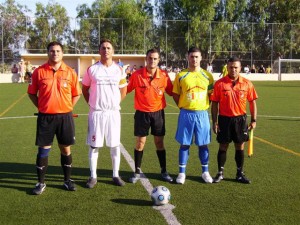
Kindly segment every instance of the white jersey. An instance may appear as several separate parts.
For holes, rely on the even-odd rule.
[[[99,60],[98,62],[89,67],[86,72],[83,78],[82,83],[84,85],[90,87],[89,92],[89,105],[92,110],[100,111],[113,110],[120,110],[121,95],[119,89],[127,85],[126,79],[126,75],[118,64],[114,63],[108,67],[104,66]]]

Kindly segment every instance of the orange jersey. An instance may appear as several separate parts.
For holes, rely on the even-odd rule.
[[[39,112],[48,114],[65,113],[71,112],[73,109],[72,98],[81,94],[81,89],[79,83],[78,77],[75,71],[64,63],[62,63],[59,69],[55,72],[51,66],[47,63],[46,63],[35,70],[34,71],[31,78],[31,83],[29,84],[27,93],[32,95],[38,94],[38,108]]]
[[[135,109],[140,111],[147,112],[153,112],[158,111],[166,107],[166,102],[164,92],[171,96],[173,87],[172,83],[166,71],[158,69],[157,68],[156,73],[152,81],[148,75],[147,77],[147,71],[145,67],[138,70],[133,73],[129,79],[129,83],[127,87],[127,93],[129,93],[135,89],[134,105]]]
[[[247,109],[246,108],[247,101],[252,102],[250,101],[257,100],[258,96],[251,81],[240,76],[239,77],[234,86],[229,76],[225,76],[217,81],[214,86],[214,90],[210,97],[210,100],[219,103],[219,115],[231,117],[238,116],[246,114]]]

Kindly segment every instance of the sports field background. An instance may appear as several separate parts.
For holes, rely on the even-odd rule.
[[[230,145],[225,168],[225,180],[218,184],[204,184],[200,178],[201,170],[196,147],[192,146],[187,169],[187,179],[184,185],[171,184],[161,181],[159,167],[152,136],[149,136],[144,153],[142,169],[153,186],[164,185],[170,189],[172,196],[171,204],[175,206],[173,212],[180,224],[273,224],[284,224],[288,225],[299,224],[300,216],[300,82],[262,82],[254,82],[259,96],[257,101],[258,109],[257,128],[254,134],[254,154],[252,158],[245,157],[245,173],[252,180],[252,184],[246,185],[235,182],[235,168],[233,144]],[[36,124],[36,119],[33,115],[36,110],[26,94],[27,84],[0,84],[0,216],[0,224],[167,224],[172,222],[166,220],[159,211],[153,208],[149,194],[139,181],[137,184],[128,183],[123,187],[114,186],[111,181],[111,162],[108,148],[100,150],[98,168],[98,185],[93,189],[85,189],[85,183],[89,175],[88,162],[88,149],[85,144],[88,108],[82,97],[73,111],[80,116],[75,119],[76,127],[76,144],[73,148],[73,178],[77,185],[77,192],[66,192],[62,186],[62,170],[60,166],[60,156],[56,141],[50,153],[48,172],[46,178],[47,190],[40,196],[31,195],[32,189],[36,183],[35,161],[37,149],[34,145]],[[174,138],[177,122],[178,110],[171,98],[167,98],[168,105],[166,109],[167,133],[165,140],[168,170],[175,179],[178,172],[178,145]],[[122,143],[132,158],[135,141],[133,135],[133,94],[129,94],[122,104]],[[213,133],[210,147],[210,172],[213,177],[217,171],[216,158],[218,147]],[[126,182],[132,174],[130,166],[122,155],[120,174]]]

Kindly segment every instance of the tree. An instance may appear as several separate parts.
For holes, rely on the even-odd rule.
[[[144,53],[144,46],[146,45],[144,37],[144,30],[151,26],[150,14],[152,10],[150,1],[120,0],[96,0],[89,9],[86,4],[81,5],[77,8],[79,25],[80,29],[76,31],[76,39],[79,40],[76,44],[80,49],[84,49],[84,52],[98,52],[98,44],[100,39],[104,37],[112,40],[115,44],[116,53]]]
[[[37,3],[36,6],[35,20],[29,25],[28,29],[30,36],[28,43],[28,52],[36,52],[36,50],[44,52],[48,43],[52,41],[58,41],[66,46],[65,52],[68,52],[68,47],[72,42],[74,38],[70,26],[70,20],[67,14],[66,9],[57,3],[53,2],[49,2],[45,7],[42,3]]]
[[[0,45],[3,60],[10,61],[17,57],[19,51],[25,49],[33,53],[45,48],[49,41],[56,40],[61,41],[65,46],[65,52],[74,52],[74,48],[82,53],[98,53],[98,44],[101,38],[105,37],[111,39],[115,44],[116,53],[144,53],[148,49],[154,47],[160,48],[162,60],[175,67],[178,61],[181,66],[185,61],[187,49],[193,45],[198,46],[202,50],[203,62],[223,63],[224,59],[234,54],[240,57],[245,63],[249,64],[253,62],[268,61],[272,62],[280,55],[286,58],[300,57],[300,15],[299,0],[193,0],[155,0],[155,8],[152,4],[154,0],[95,0],[90,8],[87,4],[78,5],[77,9],[76,28],[72,31],[70,27],[70,20],[67,16],[66,9],[52,0],[45,6],[40,3],[36,3],[36,12],[34,20],[24,15],[28,11],[27,7],[15,3],[15,0],[7,0],[0,6],[3,50]]]
[[[21,6],[23,5],[18,4],[13,0],[7,0],[2,4],[0,4],[1,24],[1,47],[0,45],[2,62],[9,63],[16,60],[19,56],[19,51],[25,48],[24,44],[27,38],[26,33],[26,17],[24,13],[29,11],[26,6]],[[3,50],[2,48],[3,45]]]
[[[300,32],[298,24],[300,23],[300,15],[299,0],[283,1],[285,0],[262,0],[254,1],[248,1],[248,7],[247,20],[255,23],[253,31],[253,49],[256,59],[262,59],[271,58],[271,62],[281,55],[287,58],[293,58],[293,52],[299,52],[300,39],[298,39]]]
[[[289,1],[281,0],[217,0],[213,1],[197,0],[176,0],[172,1],[164,0],[156,0],[158,20],[158,32],[160,39],[160,43],[167,59],[169,54],[175,55],[179,58],[184,58],[183,54],[189,46],[194,45],[199,46],[202,51],[203,59],[211,61],[218,58],[223,59],[228,57],[233,54],[250,63],[255,60],[268,60],[272,61],[277,53],[287,56],[291,58],[298,54],[300,50],[300,29],[299,31],[300,15],[299,0],[293,0]],[[188,21],[188,25],[184,24],[184,21]],[[275,22],[279,24],[271,24]],[[185,39],[181,39],[184,35]]]
[[[156,0],[157,10],[157,14],[160,21],[159,28],[160,45],[165,47],[161,47],[164,51],[165,57],[167,60],[169,52],[178,60],[180,61],[184,60],[187,49],[191,46],[197,46],[201,48],[204,58],[207,58],[210,49],[209,36],[211,31],[209,22],[214,18],[215,12],[215,7],[219,0],[206,1],[200,0],[177,0],[173,1],[163,0]],[[168,37],[167,39],[163,37]]]

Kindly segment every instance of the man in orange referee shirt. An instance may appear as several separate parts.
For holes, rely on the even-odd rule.
[[[226,160],[226,154],[230,142],[234,141],[235,151],[235,158],[237,169],[236,180],[241,183],[249,184],[250,180],[245,175],[243,171],[244,159],[244,143],[249,140],[248,130],[256,128],[256,121],[257,113],[256,100],[258,97],[253,85],[250,81],[244,78],[240,75],[241,67],[241,63],[240,59],[236,57],[232,57],[228,61],[227,67],[228,71],[228,75],[220,79],[215,83],[213,92],[209,99],[212,101],[212,107],[211,109],[213,126],[213,130],[217,135],[217,140],[219,143],[219,149],[217,158],[218,160],[218,172],[214,180],[215,183],[220,182],[224,177],[223,173]],[[246,108],[247,100],[249,103],[249,107],[251,115],[251,120],[249,126],[247,123],[247,113]]]
[[[135,89],[134,106],[136,110],[134,118],[134,134],[136,137],[136,145],[134,150],[135,172],[133,176],[128,181],[135,184],[140,178],[142,160],[144,147],[146,142],[146,138],[149,134],[149,130],[151,127],[151,133],[154,137],[154,142],[156,147],[156,151],[159,161],[161,169],[162,179],[168,182],[172,182],[173,180],[166,171],[166,152],[163,141],[165,133],[165,120],[164,109],[166,106],[166,101],[164,95],[165,91],[170,97],[172,94],[172,83],[166,71],[159,69],[158,65],[160,58],[158,49],[153,48],[147,51],[146,56],[147,66],[136,71],[131,75],[127,89],[127,94]]]
[[[36,145],[38,146],[38,151],[36,161],[37,174],[38,178],[38,182],[33,190],[33,194],[38,195],[44,191],[46,186],[45,181],[45,176],[48,165],[48,157],[53,141],[55,134],[57,139],[59,148],[61,153],[61,164],[64,174],[64,187],[71,192],[76,190],[73,180],[70,179],[71,174],[72,162],[71,150],[70,146],[75,143],[75,129],[72,114],[73,108],[79,99],[81,91],[77,74],[72,68],[68,66],[62,61],[63,55],[63,47],[61,43],[57,42],[52,42],[47,45],[48,61],[34,71],[27,92],[31,101],[37,108],[39,112],[37,120]]]

